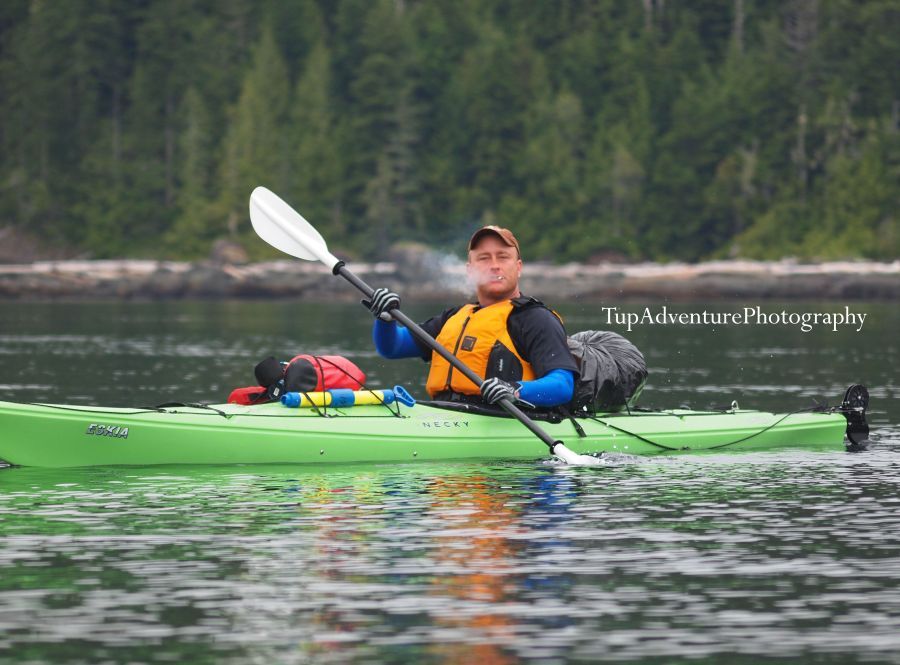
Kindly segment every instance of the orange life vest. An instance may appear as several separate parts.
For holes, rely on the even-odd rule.
[[[521,376],[504,376],[507,380],[520,381],[534,380],[535,376],[532,366],[520,355],[508,333],[507,319],[517,305],[511,299],[482,308],[468,303],[447,320],[436,339],[438,343],[451,352],[483,379],[487,378],[486,373],[492,351],[509,351],[521,365]],[[430,370],[426,383],[426,389],[431,397],[447,391],[472,395],[480,394],[479,388],[437,353],[433,351]],[[498,344],[505,348],[499,350]]]

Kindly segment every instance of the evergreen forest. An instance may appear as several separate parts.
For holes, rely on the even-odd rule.
[[[247,211],[249,193],[261,183],[282,196],[322,231],[333,251],[358,259],[380,259],[392,243],[413,241],[460,253],[470,232],[486,222],[509,226],[518,235],[527,260],[697,260],[713,258],[896,259],[900,253],[900,0],[3,0],[0,7],[0,224],[95,257],[204,258],[218,238],[239,241],[257,259],[274,255],[252,232]]]

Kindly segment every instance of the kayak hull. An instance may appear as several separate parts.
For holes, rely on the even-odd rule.
[[[42,467],[71,467],[108,465],[326,463],[427,461],[477,459],[535,459],[547,456],[547,447],[514,419],[444,409],[424,404],[389,410],[383,406],[359,406],[343,409],[328,409],[326,417],[310,409],[289,409],[275,403],[251,406],[214,404],[212,408],[174,407],[152,410],[0,402],[0,459],[14,465]],[[586,436],[581,437],[570,421],[540,423],[548,433],[578,453],[620,453],[642,455],[711,451],[751,451],[786,448],[843,450],[846,419],[839,413],[812,413],[780,414],[743,410],[715,413],[674,410],[662,412],[602,415],[594,419],[577,419]]]

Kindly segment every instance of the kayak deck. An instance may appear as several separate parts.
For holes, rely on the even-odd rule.
[[[112,465],[393,462],[418,460],[501,459],[536,459],[547,456],[547,447],[514,419],[443,408],[421,403],[411,407],[359,406],[342,409],[288,409],[277,403],[248,406],[234,404],[137,409],[55,405],[20,404],[0,401],[0,459],[15,465],[49,467]],[[548,433],[578,453],[614,452],[641,455],[706,451],[754,451],[779,448],[843,450],[847,419],[839,412],[801,412],[781,414],[739,409],[723,412],[678,410],[601,414],[591,418],[577,418],[583,438],[570,420],[539,423]]]

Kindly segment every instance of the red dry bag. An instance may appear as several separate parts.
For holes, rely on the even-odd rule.
[[[293,357],[284,372],[285,392],[315,392],[340,388],[356,390],[364,387],[366,376],[364,372],[352,362],[342,356],[332,355],[317,356],[304,354]]]
[[[227,402],[245,405],[258,404],[276,399],[285,392],[316,392],[341,388],[356,390],[364,388],[366,377],[365,373],[351,361],[342,356],[301,354],[294,357],[289,363],[283,364],[270,357],[259,363],[254,371],[259,385],[234,389]]]

